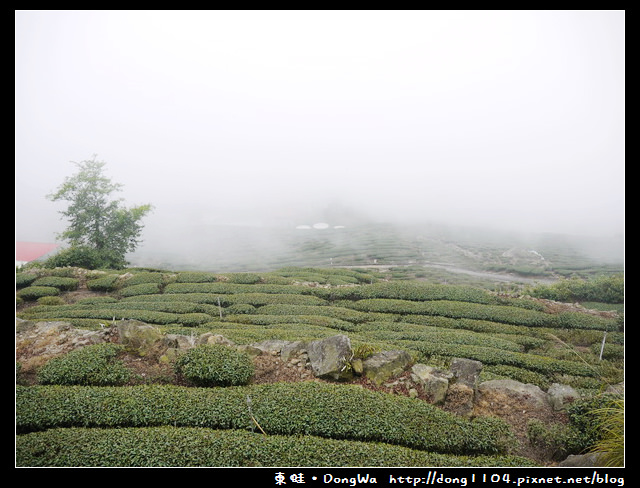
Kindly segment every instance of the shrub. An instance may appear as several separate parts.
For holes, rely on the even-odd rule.
[[[45,296],[44,297],[40,297],[37,301],[38,305],[49,306],[65,305],[65,302],[61,297],[57,296]]]
[[[18,297],[24,300],[28,301],[32,300],[36,300],[42,297],[49,296],[55,296],[59,295],[60,291],[57,287],[43,286],[30,286],[20,290],[17,294]]]
[[[92,270],[102,268],[120,269],[126,266],[126,261],[115,252],[107,250],[97,250],[88,246],[80,246],[71,247],[60,251],[45,261],[45,267],[49,268],[66,267],[78,267]]]
[[[216,274],[208,272],[199,272],[181,272],[177,274],[176,279],[176,283],[199,283],[214,282],[218,280],[218,276]]]
[[[95,279],[89,280],[86,285],[89,290],[92,291],[106,292],[113,291],[120,276],[116,274],[108,275]]]
[[[33,274],[29,273],[16,273],[16,277],[15,280],[17,289],[24,288],[31,285],[37,278],[37,276]]]
[[[135,285],[145,284],[150,283],[163,284],[165,279],[164,274],[156,272],[148,272],[138,272],[129,277],[123,281],[122,286],[127,287]]]
[[[185,427],[207,427],[213,429],[248,429],[255,427],[248,413],[247,396],[251,399],[253,416],[268,435],[307,436],[386,443],[435,453],[465,455],[488,455],[505,454],[513,443],[513,434],[507,424],[500,419],[491,417],[463,418],[444,411],[433,405],[404,397],[374,392],[354,385],[335,385],[312,382],[299,382],[217,388],[191,388],[154,385],[94,388],[49,386],[16,387],[16,433],[21,434],[60,427],[146,427],[176,424]]]
[[[106,343],[86,346],[50,360],[44,365],[38,373],[38,380],[40,384],[55,385],[115,386],[125,384],[130,378],[130,372],[118,358],[118,354],[124,349],[119,345]]]
[[[258,283],[262,281],[262,277],[260,275],[253,273],[246,272],[244,273],[228,273],[223,275],[223,279],[226,279],[229,283],[242,284],[254,284]]]
[[[62,291],[72,291],[77,289],[79,285],[79,280],[75,278],[52,276],[47,276],[36,279],[33,283],[33,286],[48,286],[57,288]]]
[[[127,297],[140,295],[155,294],[160,293],[161,287],[159,283],[142,283],[125,287],[119,292],[123,297]]]
[[[328,439],[311,436],[293,436],[265,435],[239,430],[212,430],[203,427],[158,427],[105,429],[89,428],[62,428],[16,436],[16,466],[23,467],[175,467],[309,466],[342,467],[371,466],[445,466],[449,467],[516,466],[535,466],[529,460],[512,456],[456,456],[426,452],[388,444]]]
[[[200,386],[234,386],[247,384],[254,373],[254,367],[250,357],[245,353],[240,352],[226,346],[217,344],[203,344],[189,350],[178,357],[175,363],[175,372],[194,384]]]

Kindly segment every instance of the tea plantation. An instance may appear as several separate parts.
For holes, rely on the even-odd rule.
[[[508,378],[548,389],[553,382],[571,386],[592,402],[608,387],[624,380],[624,333],[621,315],[596,313],[522,296],[502,296],[484,288],[390,279],[385,273],[361,269],[286,268],[264,273],[220,273],[135,269],[116,271],[66,269],[22,271],[16,274],[17,318],[30,321],[65,321],[80,329],[98,330],[126,318],[157,326],[163,332],[190,337],[208,332],[221,335],[237,344],[250,344],[270,339],[291,341],[320,339],[341,334],[348,336],[355,351],[406,350],[414,361],[444,368],[454,357],[482,361],[481,381]],[[235,363],[235,380],[211,386],[129,381],[134,372],[123,371],[116,348],[105,348],[97,355],[40,366],[36,381],[24,382],[18,362],[16,394],[16,465],[23,466],[534,466],[539,462],[514,452],[514,432],[504,420],[491,416],[461,417],[420,399],[374,391],[348,382],[312,381],[257,384],[252,381],[253,370],[234,357],[227,357],[214,369],[219,378],[233,376],[223,366]],[[178,360],[176,366],[198,374],[198,357]],[[588,447],[585,441],[565,445],[568,455]],[[573,417],[569,413],[566,438],[571,438]],[[98,372],[87,367],[99,360]]]

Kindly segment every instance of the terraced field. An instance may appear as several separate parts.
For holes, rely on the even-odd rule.
[[[100,329],[121,320],[132,319],[156,326],[163,332],[188,336],[212,332],[241,345],[267,340],[310,341],[341,334],[347,335],[356,351],[406,350],[415,361],[443,368],[454,358],[474,359],[483,363],[481,380],[509,378],[546,389],[555,382],[578,389],[585,398],[597,397],[605,387],[624,381],[624,335],[620,318],[523,297],[507,297],[476,287],[391,279],[389,274],[363,269],[284,268],[266,273],[221,273],[133,269],[123,272],[55,271],[47,276],[25,273],[17,274],[18,318],[31,321],[67,321],[77,328]],[[24,465],[203,466],[395,466],[525,466],[541,462],[522,455],[527,449],[514,450],[514,435],[510,426],[496,416],[460,417],[427,402],[365,385],[312,381],[251,383],[243,386],[199,388],[152,380],[111,387],[44,385],[27,382],[18,373],[17,402],[17,462]],[[253,413],[267,436],[258,431],[247,412],[247,398],[252,399]]]

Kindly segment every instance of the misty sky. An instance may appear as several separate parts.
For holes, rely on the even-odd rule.
[[[64,226],[57,211],[62,207],[44,198],[77,169],[71,162],[96,158],[106,162],[106,175],[125,188],[118,195],[129,205],[152,203],[156,211],[146,219],[148,231],[169,231],[176,217],[182,221],[260,223],[272,217],[296,220],[298,212],[336,202],[385,220],[418,219],[556,232],[623,233],[624,221],[625,11],[426,11],[16,11],[15,145],[16,161],[16,240],[51,241]]]

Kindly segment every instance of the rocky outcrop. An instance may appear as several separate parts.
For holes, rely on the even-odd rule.
[[[16,319],[16,357],[17,361],[25,360],[31,358],[49,359],[61,355],[78,348],[88,345],[111,341],[114,331],[108,327],[98,330],[87,330],[74,328],[70,323],[58,321],[35,322]]]
[[[311,370],[317,378],[333,380],[350,380],[354,375],[363,375],[378,387],[410,370],[410,376],[402,378],[403,384],[413,397],[417,396],[417,389],[421,388],[430,403],[442,405],[449,411],[466,416],[472,414],[475,406],[482,402],[489,404],[502,398],[520,402],[524,408],[551,408],[557,411],[564,409],[579,398],[578,392],[567,385],[554,384],[545,392],[537,386],[507,379],[478,382],[483,366],[481,362],[463,358],[454,358],[447,370],[419,363],[412,364],[410,355],[403,350],[383,351],[362,360],[354,358],[349,338],[343,334],[309,342],[301,341],[269,340],[247,345],[237,345],[222,335],[210,333],[188,336],[163,333],[159,328],[136,321],[123,321],[96,331],[77,329],[67,322],[33,322],[18,320],[16,324],[16,353],[18,362],[37,359],[32,366],[36,367],[51,358],[81,347],[102,342],[118,342],[126,346],[128,350],[140,356],[154,355],[164,362],[169,361],[185,350],[200,344],[222,344],[244,351],[253,356],[264,354],[277,356],[298,368]],[[617,386],[617,391],[624,391],[624,384]]]

